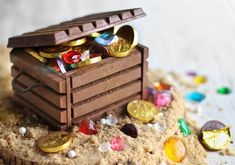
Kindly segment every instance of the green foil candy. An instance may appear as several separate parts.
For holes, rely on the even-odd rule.
[[[226,95],[231,93],[232,92],[230,88],[226,87],[221,87],[216,91],[220,94]]]
[[[183,135],[183,136],[187,136],[191,134],[191,130],[189,129],[188,125],[184,119],[185,118],[180,118],[179,120],[178,118],[179,127]]]

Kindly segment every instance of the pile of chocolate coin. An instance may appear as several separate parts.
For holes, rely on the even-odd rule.
[[[138,37],[137,32],[132,26],[126,25],[118,29],[115,27],[99,32],[92,33],[88,36],[71,41],[63,43],[59,45],[55,46],[40,47],[30,48],[26,48],[25,51],[30,55],[41,62],[45,64],[51,69],[56,72],[66,73],[71,70],[82,67],[102,61],[102,59],[106,58],[110,56],[115,57],[124,57],[129,55],[133,48],[137,45],[138,41]]]

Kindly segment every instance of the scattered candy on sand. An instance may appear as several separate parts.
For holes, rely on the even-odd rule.
[[[197,76],[197,73],[194,71],[189,71],[188,70],[187,75],[193,77]]]
[[[159,82],[155,82],[154,85],[155,89],[159,91],[167,90],[167,91],[171,89],[171,85],[164,83]]]
[[[153,124],[153,126],[155,129],[155,130],[159,132],[163,132],[165,129],[165,127],[163,123],[157,122]]]
[[[194,79],[194,83],[197,85],[203,84],[207,82],[207,77],[206,77],[202,75],[197,75],[199,76],[195,76]]]
[[[156,106],[160,108],[163,107],[164,107],[170,104],[172,100],[172,96],[170,92],[166,91],[160,91],[162,92],[157,92],[155,96],[154,102]]]
[[[114,116],[110,115],[106,118],[106,125],[111,126],[116,125],[118,123],[118,119]]]
[[[75,158],[77,154],[76,153],[74,150],[70,150],[68,153],[68,157],[71,158]]]
[[[230,88],[226,87],[219,87],[221,88],[217,89],[217,93],[224,95],[230,94],[232,91]]]
[[[203,131],[202,134],[202,141],[203,143],[208,149],[213,150],[219,150],[227,148],[230,143],[231,139],[230,135],[230,131],[228,127],[227,127],[216,130],[211,130]]]
[[[85,119],[81,121],[79,129],[79,132],[81,132],[87,135],[90,135],[97,134],[98,131],[96,127],[94,122],[91,120],[89,120]]]
[[[183,135],[183,136],[187,136],[191,134],[191,132],[188,126],[188,125],[184,119],[185,118],[181,118],[178,120],[179,126],[179,127]]]
[[[130,124],[125,124],[121,129],[122,132],[127,135],[134,138],[137,138],[138,134],[138,132],[136,126],[133,124],[132,124],[128,123]]]
[[[111,145],[110,143],[111,146],[111,149],[115,151],[123,151],[125,148],[124,140],[119,136],[114,137],[111,141]]]
[[[186,100],[188,101],[195,102],[199,102],[203,101],[206,97],[203,93],[197,92],[191,91],[193,92],[188,92],[185,97]]]
[[[203,144],[205,145],[205,147],[211,150],[219,150],[224,149],[230,144],[231,138],[230,129],[223,123],[219,121],[215,120],[211,120],[211,121],[206,122],[202,127],[200,131],[201,136]]]
[[[178,163],[182,161],[184,158],[186,154],[186,149],[184,143],[177,137],[171,137],[165,141],[164,146],[165,153],[166,157],[173,161],[174,162],[178,162]]]
[[[111,147],[110,143],[109,142],[105,142],[105,143],[100,144],[98,149],[100,150],[98,151],[105,153],[103,152],[107,152],[110,151]]]
[[[143,122],[143,123],[147,123],[154,119],[155,116],[159,111],[156,106],[152,103],[147,101],[141,100],[135,100],[128,103],[127,110],[131,117],[135,118]]]
[[[22,137],[26,134],[27,130],[25,127],[20,127],[19,129],[19,133],[20,133]]]

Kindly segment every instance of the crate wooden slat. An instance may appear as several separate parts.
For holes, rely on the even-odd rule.
[[[118,117],[119,116],[125,115],[126,113],[125,109],[126,109],[127,104],[131,101],[137,99],[141,99],[141,94],[139,93],[126,98],[114,103],[107,106],[103,108],[99,109],[96,110],[83,116],[81,116],[72,120],[73,124],[77,124],[84,118],[85,118],[93,120],[97,120],[105,117],[111,114]]]
[[[141,66],[137,65],[137,66],[131,68],[117,73],[118,74],[111,75],[106,77],[102,79],[80,87],[74,90],[72,90],[72,103],[74,104],[89,98],[117,87],[123,85],[127,83],[135,80],[141,78]],[[118,81],[118,80],[122,80],[123,81]]]
[[[119,58],[111,57],[107,58],[100,62],[96,64],[82,68],[78,70],[71,70],[73,71],[67,73],[66,76],[71,76],[72,78],[72,88],[76,88],[83,85],[94,81],[105,77],[123,70],[134,66],[142,63],[142,61],[141,52],[136,49],[132,51],[130,55],[124,58]]]
[[[12,98],[12,99],[16,104],[23,105],[23,106],[28,108],[28,109],[21,112],[26,113],[29,111],[34,113],[40,117],[42,118],[43,116],[44,121],[52,127],[57,130],[63,130],[67,129],[67,125],[65,123],[61,123],[57,121],[52,117],[51,117],[47,114],[44,112],[40,110],[38,110],[38,107],[37,107],[28,101],[28,99],[25,99],[20,96],[19,95],[15,93]]]
[[[52,103],[59,108],[66,108],[66,96],[65,94],[61,94],[57,93],[51,89],[47,87],[39,87],[32,90],[34,91],[34,92],[42,97]],[[25,74],[21,76],[20,76],[18,80],[19,81],[25,86],[31,86],[39,81],[26,74]],[[17,76],[19,73],[19,68],[12,66],[11,71],[11,75],[12,73],[13,78]]]
[[[46,100],[42,98],[36,94],[31,91],[26,93],[21,94],[17,94],[23,98],[28,100],[28,102],[34,105],[38,105],[37,109],[38,108],[39,109],[50,116],[55,118],[58,121],[62,123],[66,123],[66,109],[60,109],[54,106]],[[23,89],[25,86],[20,83],[18,83],[16,84],[19,89]]]
[[[99,109],[113,103],[113,102],[118,101],[125,98],[137,93],[139,93],[141,90],[141,81],[134,81],[136,82],[131,82],[131,84],[127,84],[123,86],[117,88],[120,88],[109,91],[102,95],[94,97],[89,100],[85,100],[84,102],[81,102],[72,106],[73,115],[75,115],[72,117],[76,118],[80,116],[82,116],[97,109]]]

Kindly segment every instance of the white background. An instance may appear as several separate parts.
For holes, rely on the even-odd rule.
[[[235,0],[118,0],[114,1],[110,0],[19,0],[0,0],[0,44],[6,44],[8,37],[30,31],[50,25],[88,14],[99,12],[138,7],[142,7],[147,14],[147,17],[131,22],[139,31],[140,38],[140,42],[150,48],[150,52],[149,63],[151,68],[160,68],[168,71],[172,71],[184,72],[188,70],[195,70],[202,74],[208,75],[209,80],[208,85],[204,87],[210,90],[206,102],[212,103],[213,106],[205,106],[202,114],[196,117],[200,125],[210,119],[218,119],[229,125],[234,126],[235,110],[234,94],[226,97],[219,96],[214,92],[217,87],[221,85],[227,85],[234,89],[235,85]],[[235,164],[235,157],[220,157],[215,154],[210,154],[210,164],[213,165],[219,164],[227,161],[227,164],[231,165]],[[224,108],[224,111],[218,112],[217,108]],[[235,134],[234,127],[231,131]]]

